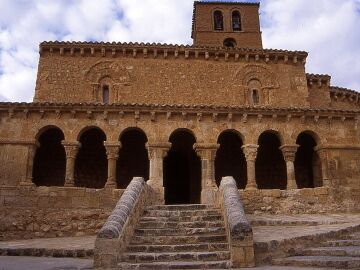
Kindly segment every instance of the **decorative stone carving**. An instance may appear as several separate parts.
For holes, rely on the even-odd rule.
[[[246,189],[248,190],[257,189],[256,179],[255,172],[255,162],[257,154],[257,152],[259,145],[248,144],[242,146],[243,151],[246,159],[247,167],[247,182]]]
[[[74,175],[75,161],[78,151],[81,146],[81,144],[80,143],[76,141],[74,142],[62,141],[62,144],[64,147],[66,155],[66,165],[65,182],[65,186],[74,186]]]
[[[294,166],[295,156],[299,145],[294,144],[296,145],[284,145],[280,147],[281,152],[282,151],[284,159],[286,163],[287,171],[287,189],[297,189],[297,186],[295,176],[295,170]]]

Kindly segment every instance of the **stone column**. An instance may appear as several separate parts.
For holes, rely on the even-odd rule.
[[[34,186],[32,174],[33,174],[33,169],[34,159],[36,152],[37,148],[40,146],[38,142],[37,141],[32,144],[29,144],[28,146],[27,159],[26,169],[26,173],[25,177],[20,183],[21,186]]]
[[[299,145],[294,144],[296,145],[284,145],[280,147],[281,152],[282,151],[284,159],[286,163],[287,173],[287,189],[298,189],[295,177],[295,169],[294,164],[296,152],[299,146]]]
[[[248,190],[253,190],[257,189],[256,177],[255,170],[255,162],[257,154],[257,152],[259,145],[248,144],[242,146],[243,151],[246,159],[247,167],[247,184],[245,189]]]
[[[116,166],[117,160],[119,156],[119,150],[121,147],[121,143],[119,142],[109,142],[105,141],[104,144],[106,151],[108,162],[108,174],[107,181],[105,185],[106,188],[116,188]]]
[[[65,182],[64,186],[71,187],[75,186],[74,179],[74,175],[75,161],[78,151],[81,146],[81,144],[80,143],[76,141],[72,142],[66,141],[62,141],[62,144],[64,147],[66,155],[66,165]]]
[[[164,204],[165,200],[164,194],[163,175],[163,161],[167,154],[172,144],[168,142],[148,142],[146,145],[148,152],[149,161],[150,165],[149,172],[149,179],[146,183],[153,188],[156,194],[156,202],[160,204]]]
[[[314,149],[319,156],[320,157],[321,165],[322,178],[323,182],[323,186],[328,187],[332,186],[331,185],[331,181],[328,174],[328,170],[327,163],[328,161],[326,149],[318,147],[314,147],[316,148]]]
[[[194,143],[194,148],[196,152],[201,159],[201,170],[202,174],[201,187],[202,188],[201,193],[201,204],[215,204],[215,195],[217,188],[215,178],[215,168],[214,163],[217,149],[219,148],[219,144]]]

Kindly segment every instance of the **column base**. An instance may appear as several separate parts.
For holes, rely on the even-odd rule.
[[[201,190],[201,204],[206,204],[215,205],[216,203],[216,196],[217,188],[213,187],[214,188],[206,188]]]
[[[117,182],[116,184],[115,179],[111,179],[110,181],[109,178],[105,184],[105,188],[116,188],[117,186]]]
[[[19,185],[25,187],[34,187],[35,185],[33,182],[25,181],[21,182],[20,181]]]
[[[74,183],[66,183],[65,182],[64,187],[74,187],[75,186]]]
[[[295,183],[288,183],[287,188],[287,190],[291,190],[298,189],[297,184]]]
[[[257,190],[258,189],[256,185],[246,185],[245,190]]]

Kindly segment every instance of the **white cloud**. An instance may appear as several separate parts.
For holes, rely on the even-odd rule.
[[[178,43],[191,43],[190,36],[191,32],[192,0],[50,0],[0,0],[0,101],[31,101],[34,93],[38,58],[38,44],[45,40],[63,40],[132,41]],[[307,71],[314,73],[326,73],[333,76],[333,84],[360,90],[360,32],[357,28],[360,24],[360,0],[274,0],[261,2],[261,13],[264,46],[268,48],[279,48],[295,50],[305,50],[309,52]]]

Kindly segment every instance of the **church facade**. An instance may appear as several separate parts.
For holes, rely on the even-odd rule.
[[[6,209],[33,209],[49,207],[63,209],[89,210],[114,205],[110,198],[116,198],[135,176],[144,177],[157,192],[158,202],[164,204],[213,203],[222,176],[233,176],[244,199],[245,208],[250,212],[259,211],[302,213],[308,211],[358,211],[360,183],[360,138],[359,113],[360,95],[352,90],[331,86],[331,76],[306,73],[305,66],[308,54],[302,51],[263,49],[259,19],[259,3],[195,2],[192,31],[193,45],[92,42],[42,42],[39,48],[40,58],[34,100],[30,103],[0,103],[0,180],[1,208]]]

